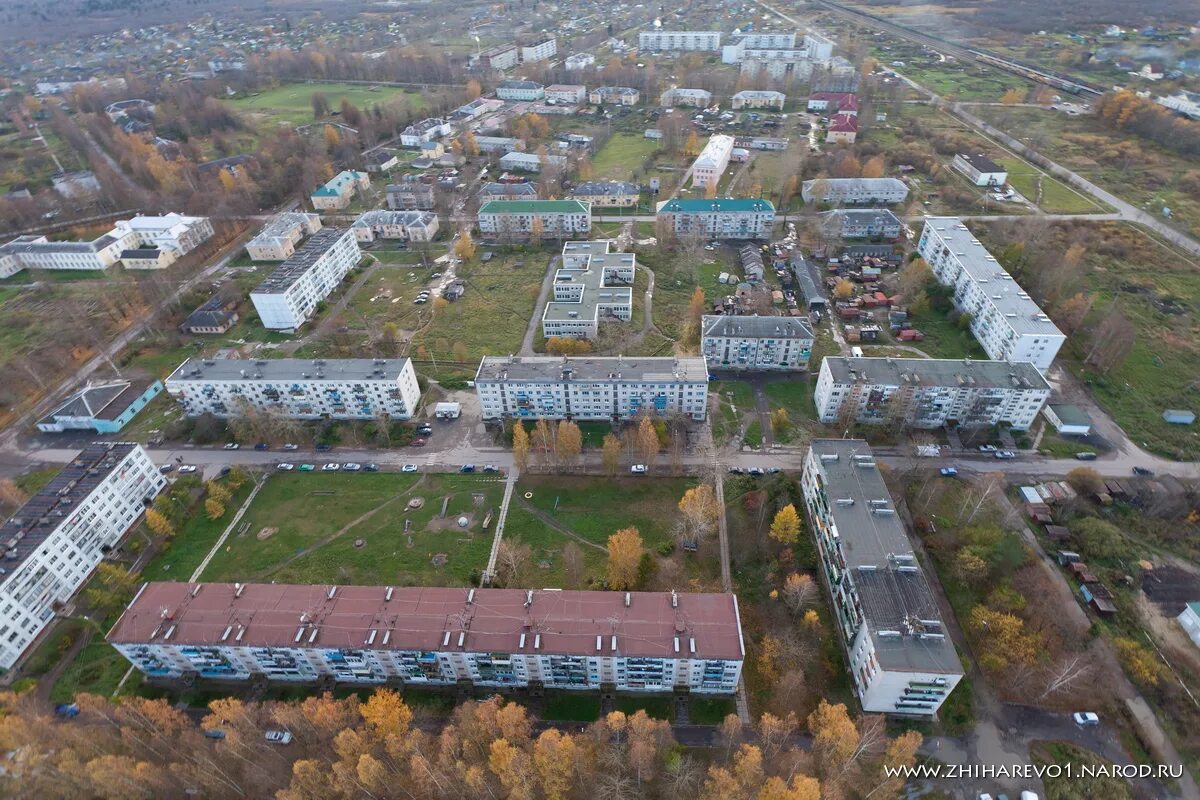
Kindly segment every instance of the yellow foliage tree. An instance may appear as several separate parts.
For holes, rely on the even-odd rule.
[[[514,463],[519,470],[524,470],[527,464],[530,451],[530,442],[528,434],[522,421],[519,420],[515,422],[513,430],[513,451]]]
[[[645,551],[643,540],[636,528],[631,527],[620,530],[609,537],[607,545],[608,554],[607,575],[609,589],[622,590],[636,588],[639,564]]]
[[[458,238],[454,246],[454,254],[463,261],[470,261],[475,255],[476,251],[476,247],[471,234],[469,230],[464,229],[460,233]]]
[[[205,507],[206,513],[209,519],[214,521],[224,516],[226,510],[225,505],[215,498],[209,497],[205,502]]]
[[[793,504],[789,504],[778,510],[770,527],[769,536],[783,544],[791,544],[795,542],[799,534],[800,528],[800,518]]]

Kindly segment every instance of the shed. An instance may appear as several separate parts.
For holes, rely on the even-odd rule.
[[[1081,558],[1079,554],[1073,551],[1059,551],[1057,558],[1060,566],[1066,566],[1069,564],[1080,562]]]
[[[1111,594],[1107,588],[1100,583],[1086,583],[1080,586],[1080,593],[1085,602],[1089,606],[1101,616],[1114,616],[1118,611],[1111,599]]]
[[[1043,415],[1046,419],[1060,434],[1069,435],[1088,436],[1091,432],[1091,421],[1089,416],[1076,406],[1065,404],[1048,404],[1043,410]]]
[[[1187,410],[1171,409],[1167,409],[1162,412],[1162,417],[1164,421],[1170,424],[1189,425],[1194,423],[1195,419],[1195,413]]]
[[[1069,539],[1071,534],[1068,528],[1058,525],[1049,524],[1045,526],[1045,530],[1047,537],[1054,541],[1059,542],[1065,541]]]

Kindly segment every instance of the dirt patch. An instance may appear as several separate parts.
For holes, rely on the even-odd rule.
[[[420,497],[412,497],[408,502],[406,507],[410,510],[414,510],[423,507],[425,502],[424,498]]]
[[[447,554],[441,553],[436,553],[431,557],[431,562],[434,566],[441,567],[445,566],[448,562],[449,558]]]
[[[1141,620],[1148,629],[1159,646],[1172,662],[1186,665],[1187,669],[1194,673],[1200,673],[1200,652],[1185,633],[1177,620],[1163,614],[1157,605],[1152,602],[1143,594],[1138,594],[1136,606]]]
[[[256,535],[257,540],[261,541],[265,541],[278,532],[278,527],[263,527]]]
[[[434,532],[439,531],[448,531],[465,532],[470,530],[476,524],[476,516],[473,514],[469,515],[456,515],[443,518],[436,518],[429,521],[425,527],[426,531]],[[460,516],[466,516],[468,520],[467,526],[460,526],[458,522]]]

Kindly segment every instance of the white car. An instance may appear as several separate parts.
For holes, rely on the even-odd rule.
[[[353,472],[360,471],[362,468],[361,464],[354,462],[349,462],[344,464],[342,468],[345,471],[349,471]]]
[[[284,462],[276,465],[277,470],[284,471],[291,471],[295,468],[293,464]]]
[[[631,466],[631,474],[645,474],[647,471],[647,466],[642,464],[636,464]]]
[[[341,465],[337,463],[325,463],[321,468],[322,471],[331,472],[335,472],[341,470]]]
[[[265,733],[265,740],[270,743],[275,743],[283,745],[289,744],[293,738],[291,731],[277,730],[270,730]]]
[[[225,444],[223,449],[228,450],[236,450],[240,449],[240,444],[231,442]]]
[[[1098,726],[1100,721],[1098,714],[1091,712],[1075,712],[1072,716],[1074,722],[1078,725],[1083,727]]]
[[[178,473],[185,474],[194,473],[197,471],[197,467],[193,465],[188,465],[184,464],[186,465],[181,465],[178,469]]]
[[[418,471],[418,465],[409,463],[411,464],[404,464],[401,471],[404,473],[413,473]]]
[[[287,443],[283,445],[282,449],[286,451],[295,451],[299,449],[299,446],[293,443]]]

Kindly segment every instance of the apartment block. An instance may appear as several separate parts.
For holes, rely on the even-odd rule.
[[[520,45],[520,62],[529,63],[549,60],[557,54],[557,42],[555,36]]]
[[[401,145],[408,147],[420,148],[422,145],[452,134],[454,129],[450,122],[442,118],[426,118],[409,125],[401,134]]]
[[[635,257],[633,253],[609,252],[611,240],[564,242],[560,269],[556,271],[552,286],[553,294],[544,311],[542,323],[543,336],[592,339],[598,335],[600,322],[607,320],[629,321],[632,315],[632,288],[635,276]]]
[[[830,235],[846,238],[879,238],[893,240],[899,237],[904,224],[891,210],[882,208],[873,209],[836,209],[820,215],[823,229]]]
[[[957,217],[926,217],[918,249],[940,283],[954,288],[953,302],[958,309],[971,315],[970,329],[990,358],[1002,361],[1030,361],[1041,371],[1049,369],[1066,337]]]
[[[740,678],[745,650],[736,595],[711,593],[572,591],[476,588],[194,583],[146,583],[107,635],[108,642],[149,678],[207,678],[299,683],[326,680],[351,684],[380,684],[391,681],[420,686],[534,687],[560,689],[733,694]]]
[[[290,257],[304,236],[315,233],[322,228],[320,218],[316,213],[294,212],[284,212],[273,217],[256,236],[247,243],[246,250],[251,259],[255,261],[283,261]]]
[[[712,136],[694,162],[692,168],[692,175],[693,187],[706,188],[715,188],[718,184],[729,163],[734,147],[734,136],[717,134]]]
[[[567,57],[564,62],[564,66],[567,71],[575,71],[582,70],[595,65],[596,61],[595,57],[592,53],[580,52]]]
[[[801,482],[807,522],[816,543],[823,579],[832,599],[835,621],[850,669],[856,694],[864,712],[932,719],[964,673],[929,584],[875,462],[869,445],[863,440],[814,440],[804,460]]]
[[[640,199],[640,187],[633,183],[617,181],[588,181],[576,185],[570,192],[571,198],[589,203],[594,207],[635,207]]]
[[[1028,362],[891,358],[838,357],[824,358],[813,395],[818,417],[825,424],[843,421],[870,424],[891,424],[906,428],[983,427],[1005,424],[1019,430],[1028,430],[1049,399],[1052,389],[1036,367]]]
[[[514,67],[519,63],[520,53],[519,48],[513,44],[504,44],[486,50],[470,58],[471,66],[484,70],[503,71]]]
[[[763,90],[742,90],[732,96],[731,106],[734,110],[747,109],[767,109],[782,110],[786,101],[786,96],[783,92]]]
[[[678,414],[701,420],[705,419],[708,373],[704,358],[638,357],[596,357],[574,358],[544,357],[488,357],[482,359],[475,381],[484,420],[539,418],[590,420],[630,420],[647,413],[662,416]]]
[[[344,170],[311,194],[310,200],[314,208],[318,210],[340,210],[346,208],[355,195],[370,188],[370,176],[366,173],[353,170]]]
[[[139,444],[110,442],[90,444],[0,527],[3,557],[0,575],[0,669],[11,669],[57,613],[65,609],[96,568],[140,518],[147,505],[167,483],[155,464]]]
[[[475,142],[481,153],[507,153],[517,151],[524,151],[526,142],[521,138],[493,136],[480,136],[475,137]]]
[[[405,211],[373,210],[364,213],[350,226],[358,242],[372,242],[378,238],[417,242],[431,242],[439,230],[439,221],[437,215],[429,211]]]
[[[499,165],[501,169],[507,171],[540,172],[543,166],[561,169],[567,167],[567,157],[557,155],[540,155],[536,153],[528,153],[516,151],[507,153],[499,159]]]
[[[665,51],[720,51],[722,33],[718,31],[670,31],[657,30],[639,32],[638,51],[652,52]]]
[[[256,360],[191,358],[180,365],[165,381],[166,392],[179,402],[189,417],[209,413],[221,418],[237,417],[249,409],[274,413],[288,419],[374,419],[385,415],[395,421],[413,417],[420,400],[420,390],[410,359],[278,359]]]
[[[711,369],[747,371],[802,371],[808,368],[814,341],[813,329],[807,320],[799,317],[704,315],[701,326],[701,351]]]
[[[712,103],[712,93],[706,90],[674,87],[663,92],[660,99],[660,103],[664,108],[681,107],[706,108]]]
[[[764,239],[769,237],[775,220],[775,208],[769,200],[752,198],[730,198],[726,199],[675,199],[663,203],[658,209],[658,219],[679,237],[703,237],[719,239]]]
[[[543,99],[545,95],[545,88],[542,84],[528,80],[510,79],[502,81],[497,85],[496,94],[499,99],[514,101],[534,101]]]
[[[726,64],[735,64],[742,61],[746,50],[788,50],[796,48],[796,34],[780,32],[753,32],[739,35],[735,34],[735,41],[722,47],[722,62]]]
[[[490,182],[482,185],[479,192],[480,202],[485,203],[491,200],[537,200],[537,186],[528,182],[513,183],[507,182]]]
[[[572,105],[583,103],[587,96],[587,90],[585,86],[581,85],[555,84],[545,87],[545,98],[546,103]]]
[[[636,88],[615,86],[600,86],[589,91],[588,99],[590,103],[597,105],[605,104],[629,106],[637,105],[640,100],[640,93]]]
[[[432,210],[435,206],[435,191],[433,185],[417,181],[405,181],[399,184],[388,184],[385,189],[388,208],[392,210]]]
[[[345,228],[325,228],[311,236],[295,253],[276,268],[250,295],[264,327],[274,330],[296,330],[310,318],[319,303],[327,297],[362,257],[354,232]]]
[[[481,206],[478,213],[478,224],[481,232],[485,238],[523,240],[535,237],[540,229],[540,238],[569,238],[588,235],[591,228],[590,204],[577,200],[490,200]]]
[[[880,204],[889,205],[903,202],[908,196],[908,187],[900,180],[893,178],[822,178],[803,182],[801,192],[804,202],[820,202],[851,205],[870,204]]]

